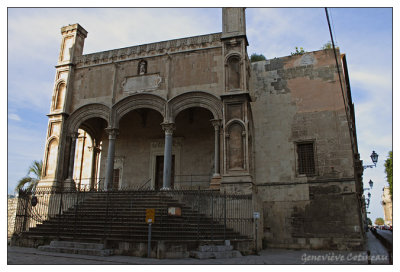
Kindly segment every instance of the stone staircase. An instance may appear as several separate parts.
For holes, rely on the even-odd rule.
[[[23,233],[20,240],[29,241],[27,246],[35,246],[47,244],[52,241],[49,247],[43,247],[44,251],[54,249],[59,243],[53,240],[87,243],[96,243],[104,245],[107,249],[114,249],[115,254],[124,254],[142,256],[147,252],[148,230],[148,225],[145,221],[145,208],[155,208],[155,221],[152,225],[152,254],[157,257],[166,256],[164,253],[169,251],[180,252],[187,258],[189,250],[197,249],[199,245],[208,243],[223,244],[225,240],[239,242],[243,241],[249,243],[250,239],[228,228],[224,229],[224,225],[203,215],[166,193],[152,191],[136,192],[126,192],[98,192],[88,195],[82,203],[67,210],[60,216],[56,216]],[[168,215],[168,207],[180,207],[182,212],[180,217]],[[59,246],[60,250],[66,250],[67,246]],[[171,254],[176,257],[180,254]],[[74,246],[72,250],[78,250]]]
[[[50,243],[50,245],[39,246],[38,249],[42,251],[51,252],[63,253],[76,254],[90,255],[97,256],[108,256],[112,255],[112,250],[104,248],[104,244],[92,243],[85,243],[65,241],[59,241],[55,240]]]
[[[237,250],[233,250],[233,245],[232,247],[229,243],[228,245],[205,245],[199,246],[198,250],[196,251],[191,251],[189,256],[195,258],[200,259],[220,259],[233,258],[240,257],[243,255]]]

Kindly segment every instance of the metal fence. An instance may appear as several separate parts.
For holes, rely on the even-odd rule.
[[[19,234],[37,226],[47,221],[52,222],[53,234],[62,235],[67,232],[73,232],[74,238],[91,236],[104,239],[143,240],[146,236],[144,220],[146,208],[156,208],[156,219],[153,225],[154,233],[153,240],[173,239],[177,237],[181,239],[214,240],[253,239],[254,229],[252,217],[253,213],[252,195],[243,195],[222,193],[214,190],[203,190],[199,186],[197,190],[172,190],[162,191],[133,189],[102,191],[73,190],[69,191],[58,191],[53,189],[39,188],[34,193],[20,190],[19,194],[15,225],[15,233]],[[182,214],[171,214],[171,209],[181,209]],[[93,225],[96,220],[102,224]]]

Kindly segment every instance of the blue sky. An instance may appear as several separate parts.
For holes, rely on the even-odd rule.
[[[61,39],[60,28],[67,24],[80,23],[89,33],[85,43],[84,54],[157,41],[217,32],[221,32],[221,9],[202,8],[198,9],[125,9],[43,8],[8,8],[8,98],[8,193],[13,193],[17,180],[26,175],[27,169],[33,160],[42,160],[43,156],[49,110],[55,74],[55,65],[58,57]],[[372,179],[374,183],[370,208],[372,219],[384,216],[380,202],[383,188],[386,184],[383,163],[392,147],[392,9],[388,8],[329,8],[334,29],[335,40],[342,53],[346,53],[353,99],[355,106],[357,131],[360,155],[365,164],[371,164],[370,155],[374,149],[379,155],[378,167],[364,171],[364,184]],[[324,8],[247,8],[246,12],[247,34],[249,42],[248,53],[262,53],[268,58],[286,56],[295,51],[294,46],[302,46],[307,51],[319,50],[330,39]]]

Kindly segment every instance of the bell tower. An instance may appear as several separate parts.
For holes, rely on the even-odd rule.
[[[252,123],[250,103],[251,99],[249,95],[250,63],[247,53],[248,42],[246,35],[245,8],[222,8],[222,26],[223,31],[221,37],[223,51],[224,65],[223,69],[224,73],[224,91],[220,98],[223,100],[224,113],[222,122],[223,126],[223,145],[224,155],[221,188],[231,191],[247,193],[251,193],[252,189],[252,145],[251,141],[252,129]]]
[[[67,169],[58,166],[63,165],[63,161],[67,159],[65,150],[68,148],[71,149],[73,145],[71,142],[71,135],[67,135],[64,128],[66,120],[69,114],[70,86],[69,82],[73,82],[74,68],[73,62],[75,58],[82,55],[83,51],[84,41],[87,36],[87,31],[78,24],[72,24],[61,28],[61,34],[62,36],[59,56],[56,67],[56,74],[54,83],[52,99],[50,109],[48,126],[45,152],[43,162],[42,176],[38,186],[41,187],[60,187],[66,177]]]

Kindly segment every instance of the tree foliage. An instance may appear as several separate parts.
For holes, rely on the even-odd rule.
[[[301,55],[305,53],[305,49],[304,51],[303,47],[300,47],[300,48],[296,46],[295,48],[295,52],[292,52],[291,54],[292,56],[297,55]]]
[[[250,62],[256,62],[264,60],[266,60],[266,57],[262,54],[253,53],[250,58]]]
[[[41,177],[42,171],[42,161],[38,161],[34,160],[28,169],[27,176],[26,176],[19,180],[17,185],[15,189],[16,192],[23,188],[30,191],[34,191]],[[27,186],[26,188],[24,187]]]
[[[372,220],[369,218],[367,218],[367,225],[372,225]]]
[[[380,225],[378,226],[383,225],[384,225],[384,219],[379,217],[380,218],[376,218],[375,223],[375,225]]]
[[[393,186],[392,188],[393,182],[393,153],[391,150],[388,155],[390,156],[386,159],[384,166],[385,166],[385,172],[387,176],[387,181],[389,185],[390,194],[392,199],[393,199]]]

